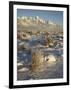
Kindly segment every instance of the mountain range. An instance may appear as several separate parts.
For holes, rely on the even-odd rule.
[[[59,25],[58,25],[55,23],[49,20],[48,22],[48,20],[44,20],[44,19],[38,16],[33,17],[29,16],[31,17],[25,16],[21,16],[17,17],[17,30],[36,30],[47,31],[45,30],[50,31],[58,31],[58,32],[63,30],[63,27]]]

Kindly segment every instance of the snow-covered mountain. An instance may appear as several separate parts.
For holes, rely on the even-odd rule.
[[[17,29],[20,30],[46,30],[51,31],[58,30],[62,30],[62,27],[61,26],[56,24],[53,22],[49,20],[50,21],[45,20],[42,18],[38,16],[33,17],[29,16],[31,17],[25,16],[21,16],[17,18]]]
[[[22,16],[17,18],[18,24],[26,25],[31,24],[45,24],[46,23],[45,20],[44,20],[41,18],[37,16],[33,17],[30,17]]]

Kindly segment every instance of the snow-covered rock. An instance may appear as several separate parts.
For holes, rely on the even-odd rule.
[[[19,62],[18,64],[17,62],[17,66],[23,66],[23,63]]]
[[[47,55],[49,56],[45,57],[45,61],[52,62],[56,61],[56,57],[53,55]]]
[[[28,71],[29,69],[25,67],[22,68],[18,70],[19,72]]]

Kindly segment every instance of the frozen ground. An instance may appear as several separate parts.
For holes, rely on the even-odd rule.
[[[48,52],[52,54],[54,51],[56,54],[56,58],[58,59],[54,62],[50,63],[47,62],[43,64],[43,68],[42,66],[39,67],[43,70],[39,71],[39,70],[36,72],[32,72],[31,69],[31,58],[30,54],[27,60],[27,56],[28,55],[24,54],[24,58],[25,56],[24,60],[18,61],[21,62],[23,63],[23,66],[19,66],[18,69],[19,70],[19,69],[23,68],[27,68],[25,70],[20,72],[18,71],[17,74],[17,79],[20,80],[24,80],[37,79],[46,79],[59,78],[63,78],[63,59],[62,55],[61,57],[62,53],[61,51],[61,56],[59,52],[59,56],[58,53],[59,51],[54,50],[56,51],[52,50],[52,51],[49,51],[45,52],[47,56]],[[27,69],[28,69],[28,70],[27,71]]]
[[[17,66],[17,80],[27,80],[34,79],[32,80],[39,79],[52,79],[59,78],[63,78],[63,46],[60,44],[55,45],[57,46],[51,47],[47,47],[49,48],[43,47],[41,47],[41,49],[44,53],[44,56],[47,56],[52,54],[53,55],[56,57],[56,61],[55,62],[49,63],[47,62],[42,65],[44,66],[40,66],[41,70],[39,72],[39,70],[35,72],[32,72],[31,67],[32,60],[31,57],[31,50],[25,49],[18,50],[17,55],[18,62],[16,63],[23,63],[21,64],[23,65],[19,64],[19,66]],[[18,40],[18,45],[21,44],[26,44],[26,46],[28,46],[32,48],[33,48],[33,46],[37,45],[38,41],[38,39],[32,38],[31,40],[23,41]],[[42,41],[42,38],[40,44],[42,44],[43,46],[44,41]],[[57,43],[61,42],[60,41],[59,39],[60,39],[59,37]]]

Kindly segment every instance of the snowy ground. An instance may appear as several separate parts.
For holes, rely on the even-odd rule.
[[[41,49],[44,53],[44,56],[47,56],[52,54],[53,55],[56,57],[56,61],[51,63],[46,62],[46,63],[43,64],[43,68],[42,66],[40,66],[41,70],[39,72],[39,70],[36,72],[32,72],[31,67],[32,60],[31,59],[31,51],[26,49],[19,50],[17,53],[17,60],[18,58],[17,64],[18,62],[17,69],[17,80],[27,80],[34,79],[32,80],[37,79],[50,79],[59,78],[63,78],[63,46],[60,44],[57,45],[53,47],[47,47],[49,48],[44,47],[41,47]],[[31,48],[32,47],[36,44],[37,44],[35,40],[32,39],[32,40],[29,41],[29,40],[25,42],[18,40],[18,44],[25,43],[29,42],[27,43],[30,44]],[[58,41],[59,44],[60,40],[60,38]],[[42,43],[42,40],[41,41]],[[26,45],[27,47],[27,44]]]

